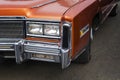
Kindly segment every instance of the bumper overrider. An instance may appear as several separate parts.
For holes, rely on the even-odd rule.
[[[16,63],[20,64],[21,63],[25,61],[26,60],[35,60],[46,61],[50,62],[61,63],[62,67],[62,69],[63,69],[69,66],[71,61],[71,54],[70,56],[71,52],[71,25],[67,24],[65,24],[62,26],[63,28],[62,34],[66,34],[61,36],[61,44],[62,45],[58,46],[58,43],[46,42],[36,41],[23,39],[19,38],[21,39],[13,38],[0,38],[0,51],[4,52],[9,51],[13,51],[15,53],[14,58],[16,59]],[[3,58],[7,58],[6,56],[2,56]]]

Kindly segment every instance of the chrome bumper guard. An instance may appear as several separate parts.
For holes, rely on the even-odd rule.
[[[14,51],[15,53],[16,63],[20,64],[22,62],[29,59],[34,60],[46,61],[51,62],[61,63],[62,65],[62,67],[63,69],[69,66],[71,61],[69,53],[70,53],[70,50],[68,49],[63,49],[60,47],[58,47],[58,45],[54,43],[50,43],[38,42],[30,41],[22,39],[0,39],[0,51]]]

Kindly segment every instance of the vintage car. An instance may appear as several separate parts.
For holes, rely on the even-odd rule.
[[[117,5],[115,1],[116,0],[0,0],[0,53],[0,62],[4,59],[13,58],[17,61],[15,62],[19,64],[27,60],[33,60],[46,61],[51,62],[60,63],[63,69],[69,66],[71,62],[75,60],[76,61],[80,63],[87,63],[89,62],[91,57],[90,50],[91,39],[93,38],[93,32],[97,30],[99,26],[99,24],[103,22],[108,16],[115,16],[117,13]]]

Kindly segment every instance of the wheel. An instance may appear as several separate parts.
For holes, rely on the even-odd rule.
[[[91,58],[91,53],[90,55],[91,50],[90,46],[91,42],[89,42],[89,43],[86,48],[86,49],[75,61],[75,62],[84,64],[89,62]]]
[[[93,21],[92,26],[93,31],[92,31],[94,35],[95,31],[97,31],[99,29],[100,21],[99,17],[95,17]]]
[[[112,10],[110,14],[108,15],[111,17],[113,17],[117,15],[118,5],[116,5]]]

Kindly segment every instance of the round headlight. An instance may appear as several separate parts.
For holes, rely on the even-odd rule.
[[[29,24],[28,27],[28,33],[31,34],[43,34],[43,25],[39,24]]]
[[[54,25],[48,24],[44,26],[44,34],[46,35],[59,36],[60,34],[60,30],[58,25]]]

